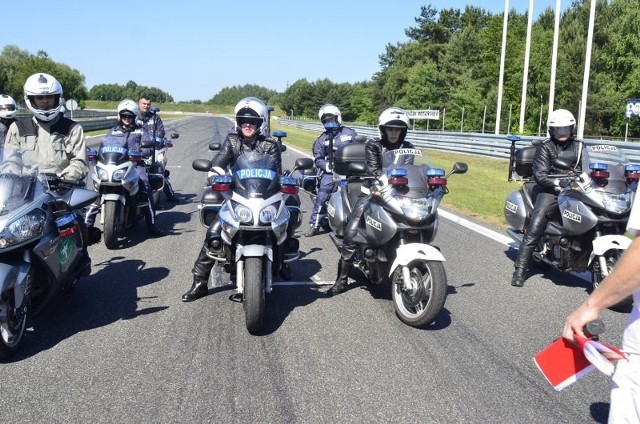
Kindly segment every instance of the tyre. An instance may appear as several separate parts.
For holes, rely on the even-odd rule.
[[[17,351],[23,339],[26,326],[27,313],[25,308],[20,308],[24,311],[16,311],[15,304],[15,297],[12,289],[5,292],[0,299],[0,310],[7,311],[6,317],[0,322],[0,359],[8,358]]]
[[[607,275],[612,273],[613,269],[621,257],[623,252],[619,250],[610,250],[605,252],[604,256],[606,260],[607,268]],[[605,277],[600,268],[600,264],[596,257],[593,262],[592,277],[592,291],[595,290]],[[630,312],[633,304],[633,297],[630,295],[624,299],[617,303],[609,307],[609,309],[618,312],[622,312],[626,313]]]
[[[116,247],[117,243],[118,224],[117,220],[118,216],[118,210],[119,202],[115,201],[107,201],[104,205],[104,210],[105,214],[104,221],[104,234],[103,234],[105,246],[109,249],[113,249]]]
[[[265,305],[264,268],[264,257],[249,257],[245,258],[244,275],[243,304],[245,314],[246,327],[250,334],[257,334],[262,329]]]
[[[437,261],[414,260],[409,265],[410,282],[403,282],[402,268],[398,267],[394,272],[391,285],[392,291],[392,297],[396,314],[401,321],[410,326],[418,328],[422,328],[434,322],[444,306],[447,293],[447,279],[443,264]]]

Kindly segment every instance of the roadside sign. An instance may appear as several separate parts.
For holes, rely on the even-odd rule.
[[[439,110],[433,110],[427,109],[425,110],[406,110],[407,113],[410,119],[422,119],[435,120],[439,120]]]

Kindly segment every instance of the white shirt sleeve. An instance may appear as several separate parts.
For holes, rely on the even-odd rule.
[[[640,193],[636,192],[629,219],[626,229],[628,233],[632,234],[634,237],[640,235]]]

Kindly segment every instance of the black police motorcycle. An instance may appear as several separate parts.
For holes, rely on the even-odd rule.
[[[556,163],[558,169],[567,169],[565,173],[549,176],[553,178],[571,178],[572,182],[558,193],[558,215],[549,221],[544,233],[533,254],[533,262],[539,266],[552,267],[563,272],[590,272],[592,286],[594,290],[612,270],[632,241],[624,235],[640,176],[640,165],[630,163],[623,151],[612,145],[601,144],[586,146],[582,155],[582,174],[574,175],[569,171],[574,164]],[[517,244],[521,243],[535,203],[536,187],[532,168],[536,145],[516,149],[517,136],[510,136],[511,146],[509,181],[523,181],[522,186],[509,194],[505,202],[504,215],[509,227],[506,232]],[[631,295],[609,309],[621,311],[628,310],[633,301]]]
[[[433,323],[444,306],[447,293],[447,280],[443,263],[446,259],[437,248],[429,244],[435,238],[438,227],[438,210],[442,197],[448,193],[447,179],[452,173],[463,174],[468,170],[467,164],[460,162],[455,163],[452,171],[446,176],[444,170],[433,168],[425,164],[420,165],[416,160],[422,157],[422,151],[418,149],[397,149],[385,153],[383,157],[383,179],[371,185],[371,194],[365,206],[361,225],[354,240],[358,247],[353,264],[362,271],[369,281],[375,284],[391,281],[391,293],[396,314],[403,323],[415,327],[423,327]],[[330,236],[340,251],[347,221],[365,179],[374,180],[365,172],[365,143],[355,143],[339,147],[334,156],[334,173],[345,175],[337,190],[329,198],[327,212],[332,231]]]
[[[211,185],[203,190],[200,207],[200,218],[202,225],[207,227],[216,220],[220,226],[221,239],[212,241],[211,250],[212,257],[221,264],[223,269],[229,273],[243,304],[246,328],[252,334],[257,334],[262,330],[265,305],[265,295],[272,292],[273,276],[279,274],[281,263],[291,263],[299,258],[298,239],[288,238],[300,224],[301,218],[297,179],[289,176],[290,172],[279,175],[273,159],[269,154],[253,152],[240,155],[233,167],[223,175],[214,175],[209,178]],[[193,169],[204,172],[211,172],[211,160],[197,159],[193,161]],[[311,165],[311,159],[297,159],[295,169],[301,169]],[[210,150],[220,149],[219,143],[211,143]],[[286,241],[297,245],[285,248]]]

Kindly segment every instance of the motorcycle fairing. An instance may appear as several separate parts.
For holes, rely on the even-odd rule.
[[[598,216],[588,207],[581,201],[565,196],[559,196],[558,201],[558,205],[562,222],[562,227],[564,228],[568,235],[574,236],[584,234],[594,227],[598,221]]]

